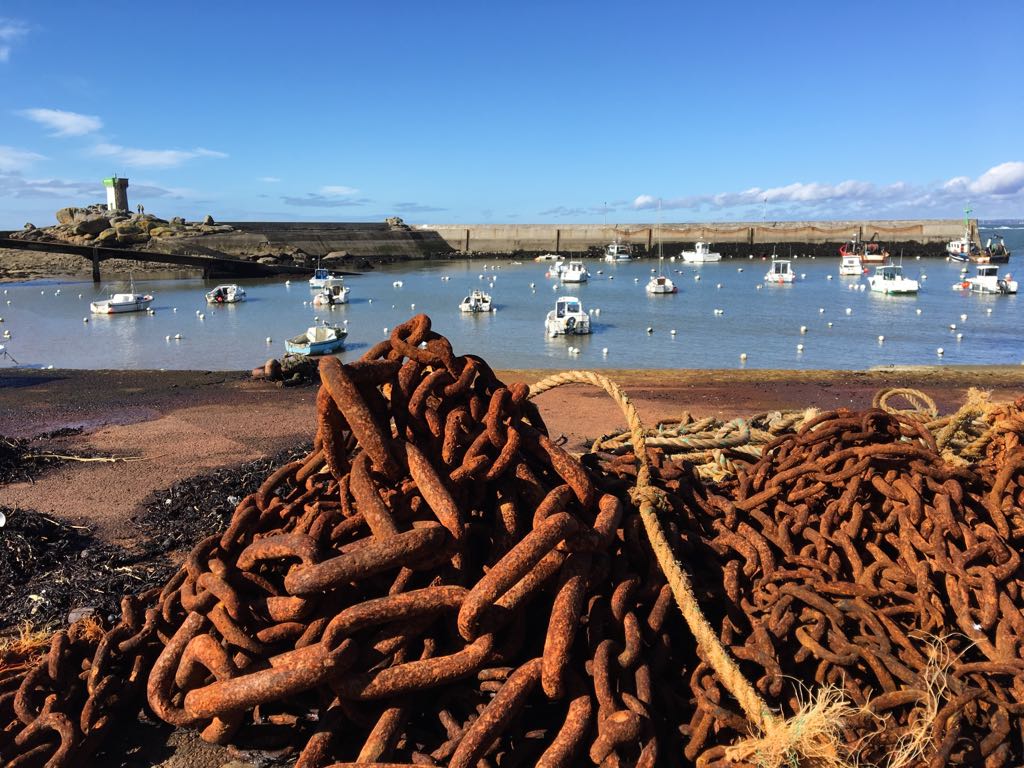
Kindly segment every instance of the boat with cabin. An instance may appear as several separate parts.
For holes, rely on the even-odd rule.
[[[335,279],[330,279],[325,284],[323,288],[314,297],[312,301],[314,306],[334,306],[348,303],[348,298],[351,288],[339,280]]]
[[[492,311],[492,299],[490,295],[483,291],[478,289],[474,289],[471,294],[465,297],[459,305],[460,311],[466,313],[486,313]]]
[[[841,257],[841,261],[839,271],[839,276],[861,276],[866,270],[862,264],[859,256],[855,254],[846,254]]]
[[[1011,255],[1005,244],[1004,240],[1000,235],[995,238],[989,238],[986,242],[985,247],[978,253],[971,256],[971,261],[978,264],[1003,263],[1007,263]]]
[[[972,257],[980,254],[980,250],[978,246],[974,241],[972,237],[972,232],[970,224],[969,215],[972,212],[970,208],[965,208],[964,213],[964,226],[963,233],[960,238],[948,242],[946,249],[947,254],[950,259],[955,261],[966,262],[972,259]]]
[[[795,278],[795,274],[792,269],[791,261],[783,259],[776,259],[773,257],[769,271],[766,274],[764,279],[766,283],[781,284],[788,284],[794,282]]]
[[[868,278],[869,287],[874,292],[890,295],[899,295],[916,294],[919,289],[919,281],[903,276],[903,269],[901,265],[890,264],[876,267],[874,274]]]
[[[587,282],[589,278],[589,274],[583,262],[581,261],[570,261],[568,265],[563,268],[560,273],[560,278],[563,283],[583,283]]]
[[[631,250],[629,245],[621,243],[617,238],[616,241],[607,245],[605,249],[604,260],[607,262],[621,262],[631,260]]]
[[[135,291],[134,281],[130,274],[130,292],[112,294],[109,299],[90,302],[90,311],[94,314],[111,314],[144,311],[149,309],[154,297],[149,294],[142,294]]]
[[[680,255],[684,262],[693,264],[708,263],[721,261],[721,253],[710,251],[711,244],[703,241],[697,241],[693,251],[681,250]]]
[[[860,241],[859,236],[855,234],[853,238],[839,247],[839,254],[843,260],[848,256],[856,256],[862,266],[871,265],[884,265],[888,260],[889,254],[880,243],[874,242],[873,240],[865,242]]]
[[[555,309],[548,312],[545,322],[545,330],[548,336],[553,337],[561,335],[585,335],[590,333],[590,317],[583,309],[580,299],[572,296],[562,296],[557,299]]]
[[[287,340],[285,346],[287,353],[306,355],[320,355],[329,354],[343,348],[347,332],[343,327],[333,326],[325,324],[309,327],[305,333]]]
[[[244,302],[246,299],[246,292],[242,287],[236,284],[224,284],[216,287],[205,294],[206,302],[212,304],[230,304]]]
[[[334,275],[329,269],[318,266],[315,270],[313,276],[308,280],[310,288],[316,290],[321,289],[332,284],[336,284],[343,280],[342,276]]]
[[[973,293],[996,295],[1011,295],[1018,293],[1018,283],[1009,273],[999,276],[998,267],[993,265],[977,265],[975,276],[963,280],[953,285],[953,289],[967,290]]]

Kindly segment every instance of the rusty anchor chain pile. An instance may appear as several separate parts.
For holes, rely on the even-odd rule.
[[[985,454],[971,467],[948,464],[923,421],[879,411],[826,413],[789,424],[755,457],[734,461],[736,479],[709,490],[688,458],[644,446],[645,431],[624,395],[602,377],[575,371],[534,386],[502,385],[480,357],[459,355],[418,315],[348,366],[328,357],[320,365],[316,439],[310,456],[279,469],[238,506],[227,529],[198,543],[165,587],[123,600],[121,623],[99,636],[80,623],[55,636],[43,657],[0,666],[0,765],[58,767],[86,764],[118,722],[130,722],[141,707],[173,726],[196,728],[210,742],[284,751],[300,766],[616,766],[965,765],[999,768],[1024,752],[1024,621],[1019,550],[1024,532],[1024,454],[1020,403],[987,411]],[[626,412],[635,453],[595,452],[577,461],[552,441],[530,396],[572,380],[604,386]],[[771,738],[802,731],[799,683],[816,690],[830,685],[853,705],[836,726],[835,761],[821,761],[807,739],[768,758]]]
[[[581,465],[550,439],[525,385],[502,386],[479,357],[458,357],[421,315],[398,327],[359,362],[343,366],[333,357],[322,361],[315,448],[305,460],[283,466],[237,508],[226,531],[200,542],[164,589],[126,601],[124,620],[93,648],[61,633],[46,657],[27,672],[0,677],[0,759],[13,765],[74,765],[85,759],[118,715],[145,702],[156,716],[172,725],[198,728],[210,742],[296,748],[302,768],[347,761],[459,766],[566,765],[589,760],[602,764],[655,765],[665,755],[680,754],[682,714],[660,708],[658,690],[678,681],[677,672],[695,652],[643,534],[637,511],[616,496],[600,492]]]
[[[679,485],[680,468],[655,451],[651,459],[676,521],[691,519],[702,532],[687,560],[713,570],[714,577],[703,578],[695,566],[698,587],[717,597],[700,601],[720,638],[763,700],[789,717],[799,713],[809,691],[830,685],[851,704],[834,755],[843,764],[891,765],[901,752],[907,765],[975,765],[987,768],[1017,764],[1024,753],[1024,595],[1020,552],[1024,539],[1024,401],[990,411],[986,457],[971,469],[941,459],[935,437],[921,421],[878,410],[824,413],[767,446],[761,460],[740,471],[738,482],[704,498]],[[733,699],[716,671],[704,659],[686,675],[689,691],[676,690],[678,709],[691,711],[685,757],[704,767],[761,766],[767,746],[754,741],[746,749],[733,746],[747,738],[755,719]],[[594,455],[590,460],[629,486],[636,474],[632,455]]]

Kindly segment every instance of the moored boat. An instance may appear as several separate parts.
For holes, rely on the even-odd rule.
[[[765,282],[777,284],[785,284],[792,283],[795,279],[795,274],[792,269],[790,260],[777,259],[773,258],[769,269],[764,278]]]
[[[557,299],[555,308],[547,314],[545,322],[545,330],[548,336],[553,337],[561,335],[585,335],[590,333],[590,321],[589,316],[583,309],[581,301],[577,297],[569,296],[562,296]]]
[[[869,287],[872,291],[891,295],[908,294],[916,294],[919,289],[918,281],[905,277],[901,265],[885,265],[876,268],[875,273],[868,278]]]
[[[844,259],[848,256],[856,256],[859,260],[861,265],[884,265],[889,258],[889,254],[881,244],[873,241],[862,242],[856,234],[852,239],[839,247],[839,255]]]
[[[969,215],[971,212],[971,208],[966,208],[964,212],[964,227],[962,236],[958,239],[947,242],[946,252],[949,258],[955,261],[965,262],[971,260],[972,257],[980,254],[980,250],[977,245],[973,240],[970,226]]]
[[[315,270],[313,276],[308,280],[310,288],[316,290],[321,289],[331,284],[335,284],[339,281],[343,280],[342,276],[335,275],[326,268],[318,266]]]
[[[568,265],[561,270],[560,279],[565,283],[582,283],[587,282],[589,278],[589,274],[585,266],[582,261],[570,261]]]
[[[226,304],[242,302],[246,300],[246,292],[242,287],[236,284],[225,284],[216,287],[205,294],[206,302],[213,304]]]
[[[486,313],[492,311],[492,299],[490,295],[483,291],[478,289],[474,289],[469,296],[466,296],[459,305],[460,312],[469,313]]]
[[[287,340],[285,344],[286,351],[293,354],[312,355],[318,355],[329,354],[343,348],[345,339],[348,331],[338,326],[325,325],[309,327],[305,333]]]
[[[721,260],[721,254],[710,250],[710,243],[697,241],[693,251],[681,251],[680,255],[685,263],[704,263],[717,262]]]
[[[678,289],[670,278],[664,275],[652,275],[646,286],[646,293],[657,295],[664,294],[672,294],[676,293]]]
[[[113,294],[110,299],[91,302],[90,309],[93,314],[110,314],[143,311],[148,309],[153,300],[153,296],[148,294],[142,294],[134,293],[125,293]]]
[[[1018,282],[1008,273],[1002,276],[998,275],[998,267],[989,265],[979,265],[976,269],[976,273],[973,277],[967,278],[953,285],[953,289],[967,290],[973,293],[997,295],[1017,294],[1018,290]]]
[[[608,244],[605,249],[604,259],[606,262],[629,261],[631,258],[631,252],[630,247],[626,244],[620,243],[617,238],[614,243]]]
[[[1007,248],[1003,239],[1001,236],[997,236],[994,243],[992,237],[986,241],[985,248],[971,256],[971,261],[978,264],[1001,263],[1008,263],[1010,256],[1010,252]]]
[[[316,306],[332,306],[348,303],[348,295],[351,289],[337,278],[330,278],[325,284],[318,294],[313,298],[312,303]]]
[[[846,254],[841,257],[841,261],[839,271],[839,276],[860,276],[864,273],[865,269],[861,263],[860,257],[855,254]]]

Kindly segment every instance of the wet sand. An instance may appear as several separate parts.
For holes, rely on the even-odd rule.
[[[0,486],[0,505],[28,508],[94,529],[97,536],[112,543],[132,541],[132,526],[125,526],[150,494],[190,476],[272,455],[313,438],[315,387],[284,388],[250,379],[245,373],[170,371],[35,371],[7,369],[0,374],[0,436],[31,437],[68,428],[81,428],[81,433],[48,439],[42,443],[52,452],[127,457],[139,460],[113,463],[71,462],[55,467],[36,480]],[[886,386],[918,387],[935,398],[942,412],[955,411],[970,386],[993,390],[994,398],[1005,401],[1024,395],[1024,367],[985,367],[981,368],[929,368],[857,372],[733,371],[607,371],[631,397],[646,423],[677,417],[684,412],[728,418],[771,410],[870,406],[875,391]],[[617,406],[601,390],[573,384],[539,396],[538,403],[553,435],[565,435],[570,450],[583,450],[590,439],[624,428]],[[504,381],[535,382],[552,371],[499,372]]]

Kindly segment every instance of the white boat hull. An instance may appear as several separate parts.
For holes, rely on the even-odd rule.
[[[110,314],[125,313],[143,311],[149,308],[153,300],[152,296],[144,296],[134,301],[128,302],[105,300],[90,303],[90,309],[93,314]]]
[[[919,286],[917,281],[908,279],[900,280],[883,280],[872,277],[868,281],[872,292],[880,293],[890,295],[908,295],[918,293]]]

